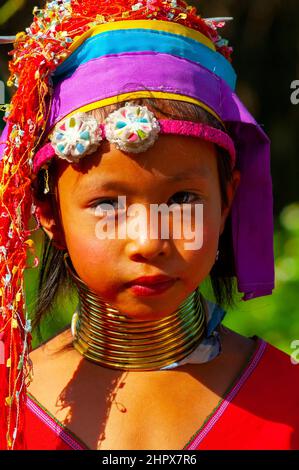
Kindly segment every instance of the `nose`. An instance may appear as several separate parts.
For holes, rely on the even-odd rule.
[[[169,240],[165,240],[157,239],[156,240],[147,238],[142,239],[136,239],[130,242],[127,246],[127,253],[130,259],[137,261],[146,259],[147,260],[151,260],[159,256],[167,256],[169,252]]]
[[[159,256],[163,256],[165,257],[169,256],[171,250],[169,237],[167,238],[161,238],[160,231],[154,230],[152,224],[152,232],[149,223],[149,217],[146,218],[139,225],[134,232],[134,236],[128,238],[126,247],[127,255],[131,260],[138,261],[147,260],[151,260]]]

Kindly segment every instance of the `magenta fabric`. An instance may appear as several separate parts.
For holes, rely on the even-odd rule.
[[[42,166],[44,164],[49,160],[55,156],[55,150],[52,145],[51,143],[48,143],[45,145],[35,154],[33,168],[34,173],[38,173],[38,171]]]
[[[0,135],[0,161],[1,161],[6,147],[6,143],[8,135],[8,124],[6,124],[1,134]]]
[[[227,150],[231,158],[232,167],[234,167],[236,160],[236,153],[234,144],[232,140],[229,135],[221,131],[210,126],[204,124],[187,121],[173,120],[159,120],[160,125],[162,133],[173,134],[181,134],[187,136],[195,136],[207,141],[215,144]]]

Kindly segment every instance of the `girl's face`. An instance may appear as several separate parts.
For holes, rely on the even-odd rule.
[[[233,181],[228,186],[229,207],[222,208],[217,162],[216,149],[214,145],[193,137],[160,135],[153,147],[141,154],[125,154],[106,141],[98,152],[81,160],[80,164],[71,164],[59,159],[56,194],[61,220],[63,240],[78,275],[88,286],[105,300],[127,315],[142,320],[157,319],[172,313],[193,290],[207,277],[215,261],[219,237],[222,232],[239,178],[239,172],[234,171]],[[169,236],[161,236],[161,224],[156,237],[151,236],[150,229],[158,225],[150,225],[150,213],[154,207],[150,205],[164,203],[165,207],[175,204],[181,215],[182,224],[176,222],[176,227],[181,229],[180,237],[173,237],[174,219],[169,215]],[[126,284],[142,276],[154,276],[160,274],[174,278],[172,285],[162,292],[146,295]],[[202,246],[190,248],[192,240],[182,229],[189,219],[189,230],[202,230],[203,240]],[[54,221],[50,217],[45,218],[41,209],[41,222],[52,237]],[[128,208],[133,204],[138,204],[140,209],[137,219],[134,211],[128,216]],[[196,217],[195,204],[203,204],[203,226],[198,211]],[[99,234],[102,226],[111,238],[100,239]],[[126,232],[122,239],[118,234],[118,227],[126,227]],[[191,216],[183,218],[183,204]],[[117,199],[123,195],[122,201]]]

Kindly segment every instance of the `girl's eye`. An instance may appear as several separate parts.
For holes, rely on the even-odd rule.
[[[90,207],[93,211],[95,215],[100,216],[109,216],[121,211],[126,210],[126,208],[122,202],[117,199],[104,198],[94,202]],[[173,203],[180,204],[191,204],[197,201],[202,199],[198,194],[192,192],[186,191],[181,191],[176,193],[170,199],[172,205]]]
[[[199,195],[188,191],[181,191],[179,192],[178,192],[173,196],[169,199],[173,199],[176,204],[186,204],[194,202],[201,199]],[[191,201],[190,199],[191,196]]]
[[[106,199],[99,200],[94,203],[90,206],[95,211],[95,215],[102,216],[106,215],[113,214],[117,211],[123,210],[125,208],[119,202],[118,200],[114,199],[110,199],[106,198]]]

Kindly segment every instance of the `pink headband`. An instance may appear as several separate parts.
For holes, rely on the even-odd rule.
[[[126,152],[137,153],[144,152],[153,145],[159,134],[174,134],[197,137],[217,145],[226,150],[231,158],[232,168],[235,164],[236,156],[234,144],[229,135],[222,131],[207,125],[190,121],[174,120],[157,120],[151,111],[145,106],[134,105],[127,102],[125,106],[109,114],[103,123],[98,123],[97,119],[90,115],[80,112],[66,118],[56,125],[50,136],[51,143],[45,144],[35,155],[33,169],[35,173],[53,157],[57,156],[72,163],[77,162],[83,157],[92,153],[101,145],[102,140],[106,138],[119,149]]]

